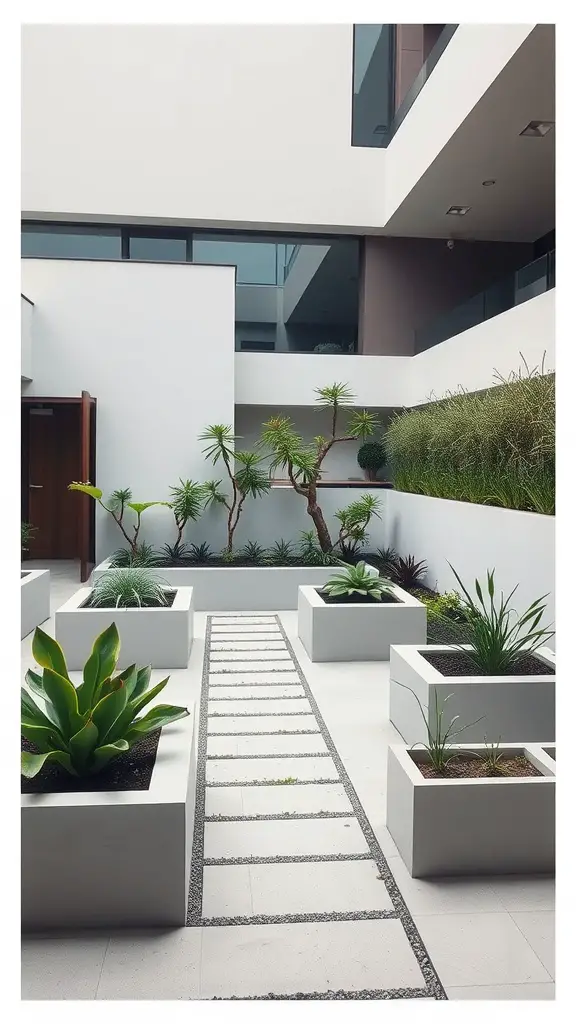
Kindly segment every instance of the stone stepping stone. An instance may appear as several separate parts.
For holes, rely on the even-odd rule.
[[[223,700],[209,699],[208,713],[235,715],[241,713],[249,715],[258,714],[262,715],[272,713],[276,715],[288,712],[296,713],[311,712],[311,706],[306,698],[279,698],[275,699],[271,698],[260,700],[256,698],[234,700],[230,699]]]
[[[211,620],[212,626],[247,625],[261,625],[263,624],[278,626],[275,616],[265,615],[256,615],[234,616],[214,616]]]
[[[231,717],[213,718],[208,719],[208,736],[224,733],[276,732],[297,733],[302,730],[319,732],[314,715],[311,711],[307,714],[303,714],[283,716],[279,715],[244,715],[238,718]]]
[[[251,857],[305,857],[368,854],[368,846],[356,818],[312,818],[307,820],[210,822],[205,824],[204,839],[204,856],[206,860],[226,858],[234,860]]]
[[[210,699],[215,698],[230,698],[234,699],[243,698],[247,699],[251,697],[263,698],[267,697],[274,698],[299,696],[305,698],[305,692],[302,686],[296,683],[284,685],[270,684],[272,685],[236,686],[232,685],[228,686],[220,685],[214,686],[210,688]]]
[[[331,757],[255,758],[250,759],[206,761],[206,779],[208,783],[250,782],[254,781],[278,783],[279,780],[292,779],[299,781],[325,779],[338,781],[339,776]]]
[[[252,650],[248,653],[246,650],[214,651],[210,650],[210,662],[216,662],[220,661],[231,662],[237,661],[241,662],[248,661],[252,662],[267,661],[289,661],[291,669],[293,666],[293,662],[285,644],[282,649],[262,650]]]
[[[395,909],[374,861],[357,860],[351,861],[205,866],[202,917],[241,917],[331,914],[383,912],[391,912]]]
[[[238,632],[225,630],[218,632],[212,629],[211,643],[218,642],[226,642],[230,641],[234,642],[269,641],[280,641],[285,642],[279,630],[255,632],[248,629],[244,632]]]
[[[207,817],[216,815],[239,816],[298,814],[316,814],[320,812],[347,813],[352,811],[352,806],[341,783],[298,786],[291,785],[227,787],[207,788],[206,793],[205,813]]]
[[[237,624],[233,622],[225,625],[214,624],[214,620],[212,620],[211,629],[212,636],[218,635],[239,634],[243,636],[246,634],[254,635],[269,634],[282,635],[280,628],[276,622],[263,623]]]
[[[281,650],[286,652],[288,650],[284,641],[282,639],[275,641],[243,641],[245,642],[232,641],[218,642],[212,639],[210,649],[211,658],[214,651],[233,651],[237,652],[258,651],[276,651]]]
[[[257,667],[262,673],[267,672],[273,672],[294,671],[295,666],[292,660],[271,660],[259,661],[249,660],[237,661],[231,660],[225,661],[213,660],[211,659],[209,663],[209,673],[231,673],[238,675],[241,673],[251,672]],[[244,654],[244,659],[248,656]]]
[[[268,673],[264,671],[260,672],[236,672],[227,674],[226,678],[223,678],[221,672],[209,673],[209,686],[219,685],[236,686],[241,686],[249,684],[257,685],[278,684],[301,684],[300,678],[297,672],[293,670],[288,670],[284,671],[275,671]]]
[[[327,990],[379,993],[392,989],[413,989],[415,995],[424,995],[425,981],[400,920],[387,919],[320,923],[244,925],[209,927],[203,931],[201,963],[201,999],[278,995],[325,994]]]
[[[327,747],[320,733],[309,735],[289,735],[222,737],[209,736],[207,750],[208,756],[221,755],[247,755],[274,754],[327,753]]]

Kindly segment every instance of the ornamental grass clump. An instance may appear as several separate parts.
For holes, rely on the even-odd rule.
[[[89,607],[122,608],[138,608],[166,606],[168,602],[163,583],[152,570],[144,568],[129,567],[125,568],[110,569],[101,575],[94,584],[89,603]]]
[[[449,694],[439,700],[437,689],[434,690],[434,712],[430,723],[424,711],[421,701],[415,692],[408,686],[396,680],[397,685],[408,690],[414,697],[417,702],[425,727],[427,735],[427,741],[421,743],[427,753],[431,764],[438,773],[445,773],[453,759],[459,755],[460,751],[453,752],[451,746],[455,741],[457,736],[482,720],[482,716],[472,723],[457,728],[458,715],[453,716],[447,725],[444,719],[446,704],[454,694]]]
[[[486,675],[513,674],[517,663],[527,656],[533,655],[555,635],[549,627],[538,628],[547,606],[544,602],[546,595],[533,601],[526,611],[519,614],[509,606],[517,585],[505,600],[501,591],[499,601],[495,600],[494,570],[487,571],[486,597],[479,581],[475,579],[475,589],[478,600],[474,601],[454,568],[450,566],[464,594],[462,606],[469,630],[468,646],[456,645],[473,663],[480,672]]]
[[[384,442],[394,487],[398,490],[438,497],[554,515],[555,505],[555,374],[543,372],[543,368],[530,370],[526,367],[511,374],[508,379],[496,375],[497,385],[483,392],[471,394],[463,392],[449,394],[441,400],[397,415],[386,430]]]
[[[132,665],[115,675],[120,648],[117,626],[113,623],[95,639],[92,651],[84,667],[82,684],[75,686],[70,680],[63,650],[57,642],[38,627],[34,635],[32,649],[35,660],[43,669],[42,675],[30,670],[26,674],[27,688],[21,688],[21,734],[38,752],[23,751],[21,755],[21,774],[27,778],[34,778],[46,764],[57,763],[73,776],[85,777],[98,774],[114,759],[157,730],[189,715],[187,708],[164,704],[157,705],[141,717],[137,717],[140,711],[163,690],[169,681],[169,676],[148,690],[152,668]],[[40,698],[40,705],[32,696]]]
[[[356,594],[381,601],[384,595],[392,593],[392,588],[390,583],[381,577],[370,572],[365,562],[361,561],[352,566],[346,566],[343,571],[335,574],[324,586],[322,592],[331,597],[352,597]]]

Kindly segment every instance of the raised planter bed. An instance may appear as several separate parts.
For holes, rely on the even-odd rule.
[[[298,586],[303,585],[323,585],[334,573],[334,567],[297,566],[277,567],[191,567],[175,568],[160,566],[157,570],[170,587],[194,587],[194,603],[196,611],[259,611],[296,609],[298,600]],[[111,567],[108,560],[94,568],[92,579],[96,579]]]
[[[189,677],[171,679],[160,700],[187,706],[191,715],[162,729],[148,789],[32,794],[21,796],[21,852],[22,928],[27,931],[72,927],[142,927],[184,926],[186,919],[194,819],[197,737],[195,708],[189,699]],[[160,679],[162,673],[154,673],[152,685]]]
[[[34,629],[50,617],[50,572],[46,569],[38,570],[21,570],[21,638],[25,637]]]
[[[189,586],[177,586],[171,606],[154,608],[121,608],[117,609],[91,608],[86,606],[92,591],[91,587],[83,587],[55,613],[55,637],[65,651],[69,669],[75,670],[82,669],[90,654],[95,638],[114,621],[117,626],[121,639],[120,662],[121,667],[134,663],[150,665],[154,668],[187,668],[193,639],[193,589]]]
[[[394,643],[405,643],[424,644],[426,640],[426,607],[409,593],[394,585],[391,593],[394,600],[369,603],[326,603],[319,592],[319,587],[300,585],[298,599],[298,634],[309,656],[312,661],[354,661],[387,660],[390,656],[390,645]]]
[[[449,645],[411,646],[393,645],[390,656],[390,694],[389,719],[408,745],[424,741],[427,737],[425,726],[415,697],[404,687],[409,687],[418,697],[429,717],[429,724],[434,725],[436,694],[439,708],[443,699],[450,696],[444,716],[446,725],[454,715],[459,715],[458,728],[481,719],[458,735],[459,742],[480,742],[486,736],[489,741],[522,742],[540,742],[555,739],[555,653],[542,647],[535,656],[543,665],[543,674],[507,676],[451,675],[444,675],[423,656],[432,652],[451,654],[456,650]],[[552,668],[552,674],[544,674]]]
[[[538,746],[518,743],[500,747],[504,756],[524,755],[541,774],[525,777],[452,778],[424,778],[418,765],[429,760],[426,751],[401,745],[390,745],[388,755],[387,792],[387,827],[411,876],[416,878],[445,875],[547,873],[555,871],[555,764]],[[450,749],[483,752],[483,744],[458,744]]]

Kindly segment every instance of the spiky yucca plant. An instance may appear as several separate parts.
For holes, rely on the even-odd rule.
[[[170,503],[173,513],[177,530],[177,537],[174,545],[177,550],[181,543],[183,532],[188,522],[197,521],[205,507],[209,496],[205,484],[198,483],[188,479],[184,480],[180,478],[179,485],[170,487],[171,496]]]
[[[26,674],[27,688],[21,688],[21,734],[38,749],[38,753],[24,751],[21,755],[21,774],[28,778],[36,776],[47,763],[58,763],[71,775],[83,777],[98,774],[112,760],[155,731],[188,715],[187,708],[164,704],[156,705],[142,717],[137,717],[140,711],[161,692],[169,681],[168,676],[149,690],[151,667],[138,668],[134,664],[115,675],[120,647],[117,626],[113,623],[95,639],[91,654],[84,667],[82,684],[75,686],[70,680],[63,650],[57,642],[38,627],[34,635],[32,649],[34,658],[43,670],[42,675],[30,670]],[[31,694],[40,699],[39,705]]]
[[[199,436],[199,440],[209,442],[203,451],[206,458],[212,460],[213,466],[222,461],[233,493],[228,494],[220,489],[221,480],[213,480],[206,483],[207,504],[223,505],[228,510],[227,527],[227,545],[226,550],[230,556],[233,551],[234,536],[245,500],[249,496],[253,498],[261,497],[269,491],[271,484],[268,474],[262,468],[263,458],[254,452],[235,451],[234,446],[236,439],[231,426],[219,424],[207,426],[205,431]]]
[[[128,567],[107,570],[95,581],[90,598],[90,607],[113,607],[117,608],[144,607],[163,605],[168,605],[165,589],[166,584],[151,569]]]

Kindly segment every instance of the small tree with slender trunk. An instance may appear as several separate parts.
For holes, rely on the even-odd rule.
[[[222,504],[227,510],[227,543],[225,554],[232,558],[233,550],[234,536],[245,501],[248,496],[255,498],[262,496],[270,490],[271,482],[267,473],[261,466],[263,459],[257,453],[237,451],[233,447],[236,440],[232,427],[228,425],[216,424],[210,426],[199,436],[199,440],[210,442],[203,451],[207,459],[211,458],[215,466],[220,460],[223,464],[232,489],[231,495],[220,490],[221,480],[211,480],[206,483],[207,504]]]
[[[311,443],[306,443],[296,429],[289,417],[279,416],[271,418],[264,424],[259,445],[272,449],[271,472],[279,468],[286,470],[290,481],[295,491],[306,499],[308,513],[314,522],[321,550],[326,553],[331,552],[334,546],[317,497],[317,487],[325,457],[335,444],[360,439],[364,440],[373,434],[379,425],[377,415],[364,410],[352,408],[355,396],[346,383],[335,383],[329,386],[316,389],[318,407],[331,411],[331,430],[328,437],[316,436]],[[348,409],[348,418],[343,434],[338,434],[338,423],[341,413]]]

